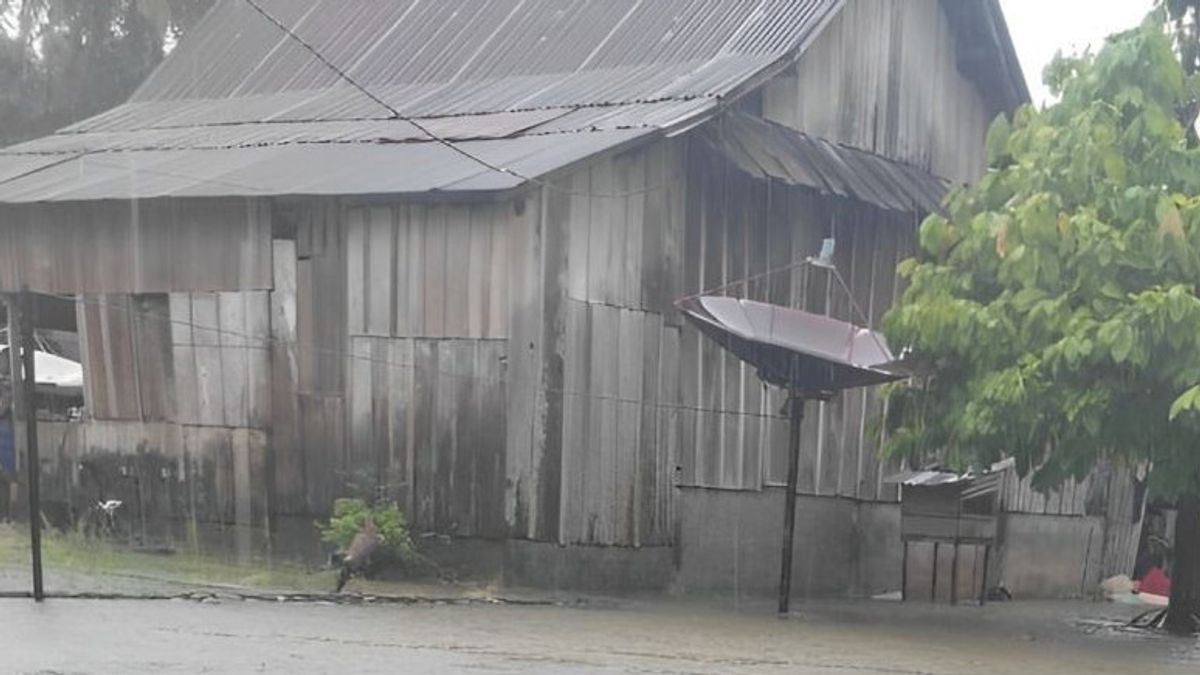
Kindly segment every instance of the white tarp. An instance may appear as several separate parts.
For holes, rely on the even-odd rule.
[[[34,351],[35,382],[39,385],[48,385],[66,388],[83,388],[83,371],[81,363],[43,351]],[[3,345],[0,349],[0,356],[6,359],[8,358],[8,347]]]

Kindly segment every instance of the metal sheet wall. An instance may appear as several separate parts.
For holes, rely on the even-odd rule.
[[[270,211],[265,201],[253,199],[224,199],[220,200],[172,200],[118,201],[10,206],[0,207],[0,291],[16,291],[25,283],[31,290],[50,293],[149,293],[153,292],[263,290],[271,288]]]
[[[777,77],[764,90],[764,116],[816,136],[868,150],[909,163],[954,181],[970,181],[980,176],[985,166],[983,142],[992,114],[975,84],[958,70],[954,32],[937,0],[857,0],[847,3],[800,60],[792,74]]]
[[[684,275],[685,293],[711,291],[794,307],[875,326],[900,294],[894,266],[913,252],[917,216],[884,211],[857,202],[823,197],[809,190],[751,177],[716,155],[693,149],[688,202]],[[753,490],[786,482],[788,423],[780,414],[785,396],[761,383],[752,369],[691,329],[683,331],[681,382],[683,404],[696,409],[683,412],[682,483],[695,486]],[[800,488],[803,493],[890,501],[896,499],[896,488],[881,482],[891,469],[878,458],[882,403],[875,390],[846,391],[827,403],[809,403],[802,433]],[[835,263],[850,291],[849,295],[828,271],[799,264],[819,252],[826,236],[836,239]]]
[[[444,338],[506,338],[509,332],[509,267],[515,263],[510,245],[510,222],[520,218],[512,201],[506,203],[411,205],[350,209],[346,215],[348,330],[349,335]]]
[[[504,368],[507,340],[490,340],[385,338],[356,336],[351,338],[348,402],[349,435],[346,462],[347,480],[380,487],[406,507],[411,522],[422,529],[463,536],[503,537],[507,531],[504,511],[506,412]]]
[[[328,512],[335,498],[347,496],[346,412],[345,393],[348,340],[345,329],[347,312],[345,235],[342,207],[337,201],[313,199],[275,205],[275,230],[290,237],[274,240],[274,289],[269,298],[270,331],[272,339],[270,389],[274,492],[272,508],[278,513],[303,515]]]
[[[93,420],[86,423],[43,422],[39,431],[43,463],[43,498],[48,501],[64,501],[82,512],[101,499],[122,499],[155,541],[169,540],[177,534],[173,521],[252,525],[265,525],[268,517],[268,492],[260,487],[267,482],[268,437],[263,431],[175,424]]]
[[[269,426],[270,401],[269,396],[270,363],[269,350],[269,293],[264,291],[219,293],[174,293],[170,295],[170,309],[176,413],[174,420],[185,424],[263,429]]]
[[[505,455],[508,422],[507,371],[510,320],[514,313],[509,291],[531,264],[528,242],[536,214],[520,195],[508,201],[472,204],[408,204],[351,208],[345,212],[347,324],[350,352],[347,358],[347,426],[346,470],[351,480],[369,478],[405,505],[416,527],[445,533],[494,537],[506,534]]]
[[[174,377],[169,306],[166,295],[95,294],[80,296],[75,303],[80,339],[80,353],[85,375],[85,399],[91,415],[97,419],[154,421],[175,418]]]
[[[95,419],[114,420],[167,421],[206,426],[265,428],[268,423],[268,293],[264,291],[241,292],[150,294],[88,294],[79,297],[77,305],[85,380],[85,402],[89,415]]]
[[[513,287],[514,313],[510,352],[509,515],[515,535],[565,543],[612,545],[654,545],[672,541],[674,468],[678,441],[678,349],[681,327],[670,303],[678,294],[682,243],[685,143],[662,141],[635,151],[597,158],[587,165],[555,177],[553,186],[541,189],[540,228],[526,242],[532,261]]]

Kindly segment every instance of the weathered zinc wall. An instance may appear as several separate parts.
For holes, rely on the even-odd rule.
[[[240,524],[264,523],[267,517],[268,447],[266,430],[269,405],[265,310],[272,285],[270,206],[257,199],[165,200],[117,203],[51,204],[5,207],[0,229],[0,287],[12,291],[24,283],[37,292],[75,295],[88,417],[84,423],[48,424],[40,435],[49,502],[84,508],[102,496],[137,504],[142,522],[161,523],[172,517]]]
[[[510,360],[510,403],[508,449],[509,512],[515,537],[568,544],[651,546],[671,542],[673,529],[673,489],[679,415],[678,380],[681,325],[671,306],[680,286],[683,245],[686,144],[674,139],[615,155],[603,156],[558,176],[539,190],[539,228],[524,285],[515,288]]]
[[[689,166],[691,185],[697,186],[688,199],[683,293],[695,293],[721,287],[723,293],[794,307],[875,326],[898,294],[894,265],[912,253],[916,216],[883,211],[860,203],[822,197],[815,192],[749,176],[696,143]],[[696,410],[684,412],[680,461],[683,486],[756,490],[785,482],[788,423],[779,413],[784,403],[782,393],[764,387],[754,371],[694,330],[683,332],[681,383],[683,402]],[[835,495],[868,500],[895,499],[895,488],[881,482],[887,471],[878,461],[878,430],[873,422],[882,407],[873,389],[844,392],[827,403],[810,403],[802,430],[800,489],[805,494]],[[800,264],[818,252],[825,237],[836,239],[835,261],[848,290],[830,272]]]
[[[271,360],[272,509],[279,513],[307,515],[326,511],[335,497],[346,496],[342,489],[347,468],[345,447],[346,261],[341,206],[335,199],[277,203],[274,207],[273,280],[270,309],[272,347]]]
[[[255,199],[184,199],[17,205],[4,205],[0,226],[0,291],[18,291],[24,282],[33,291],[49,293],[159,293],[175,291],[223,291],[262,290],[271,288],[271,222],[268,202]]]
[[[348,355],[346,368],[347,464],[354,478],[376,481],[403,504],[418,527],[456,535],[498,537],[506,535],[506,430],[510,424],[507,366],[514,307],[532,292],[527,276],[532,267],[531,250],[539,213],[522,197],[508,200],[469,204],[409,204],[350,208],[345,211],[346,277]],[[519,300],[511,291],[519,288],[524,294]]]
[[[764,90],[764,117],[810,134],[871,151],[927,169],[937,175],[957,181],[969,181],[979,177],[986,166],[982,142],[991,119],[998,111],[990,110],[975,83],[959,71],[955,33],[938,0],[856,0],[846,4],[791,71],[771,81]]]

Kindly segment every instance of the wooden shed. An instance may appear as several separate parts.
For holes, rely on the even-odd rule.
[[[930,599],[936,601],[941,548],[944,544],[951,549],[949,599],[953,605],[959,597],[961,569],[959,554],[963,546],[971,547],[972,559],[970,589],[981,605],[985,601],[988,588],[988,570],[992,553],[999,543],[1002,490],[1006,476],[1004,470],[974,475],[936,469],[908,471],[888,478],[886,482],[901,485],[901,514],[900,537],[904,547],[902,564],[901,589],[902,597],[908,599],[909,545],[915,542],[933,544],[933,563],[930,567]]]
[[[739,363],[685,325],[672,301],[707,288],[849,320],[852,305],[820,275],[788,268],[837,238],[836,263],[874,325],[899,294],[894,265],[914,251],[916,226],[953,183],[974,180],[984,171],[983,139],[990,120],[1029,98],[996,0],[554,0],[261,1],[288,35],[242,0],[220,0],[127,103],[51,136],[0,150],[0,290],[30,289],[74,301],[85,369],[86,420],[44,431],[47,482],[61,499],[80,499],[90,489],[76,459],[153,474],[142,503],[166,520],[235,523],[278,532],[291,517],[306,526],[338,496],[357,491],[385,495],[403,505],[416,529],[500,545],[512,578],[577,586],[663,587],[673,577],[704,588],[709,561],[757,547],[734,522],[716,526],[707,512],[752,514],[757,497],[783,482],[787,431],[780,400]],[[839,395],[808,416],[800,474],[800,493],[883,526],[898,497],[870,424],[882,407],[874,391]],[[833,526],[798,542],[851,552],[851,529]],[[858,579],[827,579],[829,593],[891,583],[864,570]]]

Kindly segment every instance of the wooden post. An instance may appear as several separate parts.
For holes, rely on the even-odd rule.
[[[20,329],[21,368],[23,404],[26,438],[27,487],[29,507],[32,566],[33,598],[40,602],[44,598],[41,539],[40,480],[40,465],[37,436],[37,418],[35,368],[35,344],[33,328],[33,313],[32,296],[26,287],[22,289],[18,313],[18,321]],[[10,351],[13,349],[10,335]]]
[[[787,617],[789,613],[795,520],[796,494],[798,487],[798,473],[800,442],[805,400],[798,391],[790,390],[788,402],[790,417],[789,459],[785,500],[784,526],[778,604],[778,613],[781,619]]]

